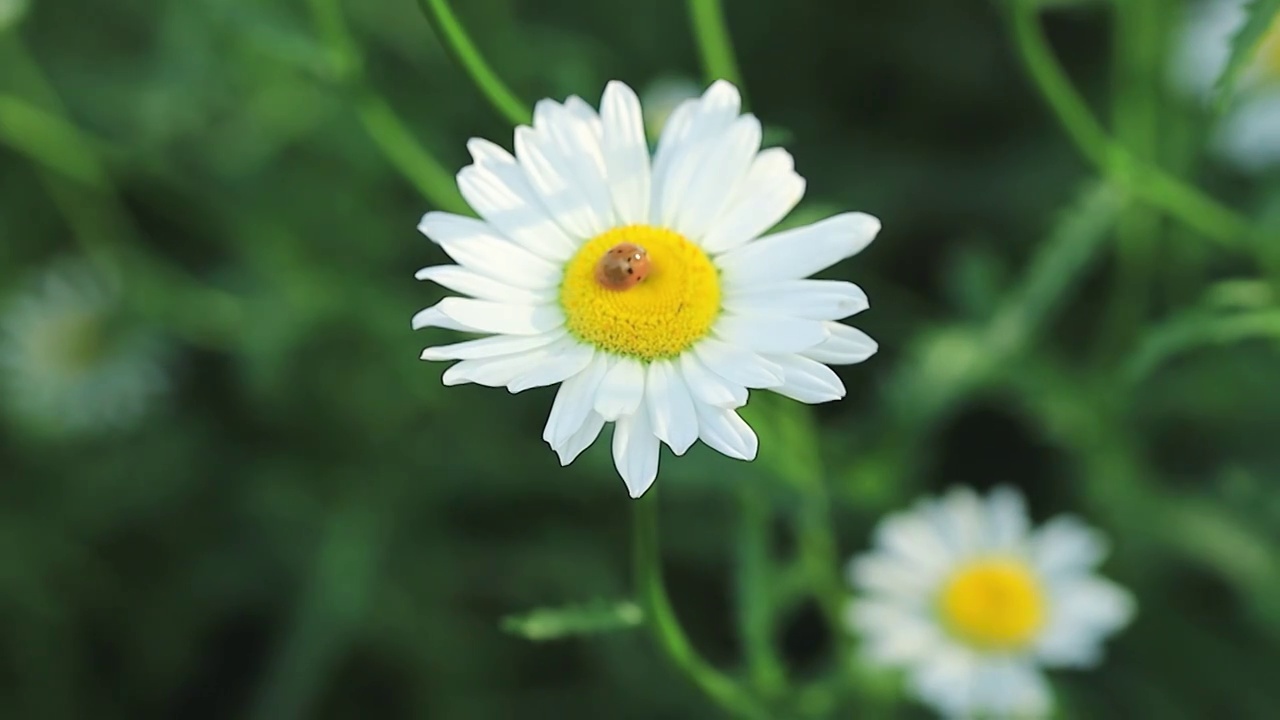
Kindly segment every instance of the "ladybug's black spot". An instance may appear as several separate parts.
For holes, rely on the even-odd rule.
[[[634,274],[634,272],[633,268],[628,267],[626,271],[628,275]]]

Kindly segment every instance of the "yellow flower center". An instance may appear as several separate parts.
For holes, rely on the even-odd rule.
[[[610,352],[647,361],[678,356],[709,332],[721,308],[718,272],[706,254],[697,246],[676,232],[646,225],[630,225],[612,229],[586,242],[567,265],[560,293],[568,330],[577,338]],[[600,272],[602,262],[615,271],[620,262],[611,251],[626,244],[643,250],[645,269],[642,280],[610,282],[609,275]]]
[[[1025,563],[1016,559],[997,558],[973,561],[956,571],[942,589],[939,598],[939,609],[945,625],[959,639],[983,650],[1012,650],[1025,646],[1042,626],[1046,613],[1046,602],[1037,578]]]

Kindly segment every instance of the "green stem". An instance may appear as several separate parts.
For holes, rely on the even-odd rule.
[[[787,683],[786,674],[773,645],[775,583],[777,579],[769,542],[771,517],[768,501],[758,484],[742,483],[738,489],[740,511],[738,553],[738,581],[739,625],[742,633],[747,661],[753,684],[763,696],[774,698],[785,692]]]
[[[1159,161],[1161,129],[1159,82],[1162,78],[1164,22],[1163,0],[1131,0],[1116,5],[1114,38],[1115,72],[1112,91],[1115,138],[1141,162],[1154,164]],[[1114,295],[1103,332],[1103,346],[1109,350],[1116,348],[1143,323],[1147,314],[1158,264],[1151,261],[1160,240],[1161,213],[1148,205],[1132,205],[1123,212],[1116,227],[1117,266],[1115,270]]]
[[[1235,212],[1191,187],[1136,159],[1127,149],[1115,142],[1093,116],[1052,53],[1038,21],[1036,0],[1012,0],[1012,29],[1021,58],[1040,92],[1082,154],[1110,179],[1131,192],[1135,197],[1163,210],[1208,237],[1225,245],[1233,245],[1254,235],[1250,224]]]
[[[444,45],[467,72],[477,86],[497,111],[516,125],[530,124],[531,119],[529,109],[501,80],[484,59],[453,12],[446,0],[419,0],[419,5]]]
[[[452,173],[416,140],[406,124],[385,99],[368,86],[364,73],[364,59],[347,26],[338,0],[309,0],[313,21],[332,55],[333,67],[336,77],[351,89],[356,110],[363,126],[382,154],[421,194],[440,209],[460,213],[469,213],[469,208],[457,190]]]
[[[657,499],[655,490],[651,488],[646,497],[633,501],[633,558],[637,596],[645,612],[646,620],[655,638],[674,665],[710,698],[727,711],[741,718],[763,719],[769,717],[757,704],[734,680],[717,670],[698,654],[683,631],[667,597],[661,570],[657,518]]]
[[[689,0],[688,6],[694,33],[697,39],[705,76],[709,83],[722,78],[734,84],[742,93],[742,81],[720,0]]]
[[[0,40],[0,65],[27,98],[5,95],[0,103],[0,140],[35,161],[38,175],[86,256],[104,276],[119,279],[125,303],[147,320],[194,345],[225,350],[236,343],[244,313],[241,300],[234,295],[205,284],[149,251],[142,242],[143,235],[125,206],[93,142],[89,141],[70,119],[70,114],[37,61],[15,32]]]

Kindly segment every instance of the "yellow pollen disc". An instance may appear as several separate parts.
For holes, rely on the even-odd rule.
[[[1043,625],[1046,613],[1046,603],[1039,582],[1029,567],[1022,561],[1004,558],[976,560],[958,569],[943,587],[938,600],[939,611],[947,628],[959,639],[983,650],[1014,650],[1026,645]]]
[[[708,257],[699,247],[674,231],[643,225],[629,225],[610,230],[586,242],[567,265],[560,293],[568,330],[577,338],[610,352],[647,361],[678,356],[709,332],[720,310],[720,290],[717,270]],[[649,268],[643,280],[625,289],[607,288],[597,279],[596,266],[609,250],[623,243],[631,243],[646,250]]]

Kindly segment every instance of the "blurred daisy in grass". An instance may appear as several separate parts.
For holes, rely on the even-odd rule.
[[[123,323],[116,287],[80,261],[64,260],[40,275],[30,291],[9,303],[0,317],[0,406],[20,421],[46,432],[76,434],[121,428],[138,420],[168,384],[160,359],[158,343],[146,332]]]
[[[1214,149],[1230,162],[1245,170],[1256,171],[1280,163],[1280,18],[1277,18],[1257,47],[1252,59],[1242,75],[1237,98],[1214,132]],[[1231,40],[1244,24],[1247,0],[1203,0],[1192,5],[1185,21],[1174,56],[1172,71],[1173,81],[1180,90],[1207,103],[1214,96],[1216,84],[1228,62]]]
[[[660,78],[648,84],[640,94],[644,123],[647,137],[652,141],[656,141],[659,137],[662,129],[675,109],[688,100],[695,99],[702,95],[702,87],[690,78],[674,76]]]
[[[965,487],[920,502],[914,510],[887,516],[875,530],[876,549],[852,561],[848,570],[859,596],[850,604],[849,621],[863,639],[863,654],[870,664],[905,668],[913,693],[944,715],[955,717],[1047,717],[1053,701],[1042,667],[1090,667],[1100,662],[1102,640],[1130,622],[1135,604],[1127,591],[1093,573],[1108,550],[1102,536],[1071,516],[1059,516],[1032,531],[1022,496],[1010,488],[997,488],[984,499]]]
[[[614,423],[612,445],[615,464],[633,498],[645,493],[657,475],[660,440],[681,455],[698,439],[727,456],[750,461],[756,455],[757,437],[734,410],[746,404],[750,388],[766,388],[803,402],[818,403],[842,398],[846,389],[827,365],[862,362],[876,351],[876,343],[860,331],[836,321],[867,308],[867,297],[850,282],[804,278],[862,250],[878,233],[880,221],[863,213],[846,213],[799,228],[761,237],[798,203],[806,186],[782,149],[760,150],[761,125],[754,116],[741,114],[739,91],[723,80],[673,110],[651,159],[639,100],[629,86],[613,81],[605,90],[599,113],[578,97],[537,103],[532,126],[516,128],[514,156],[491,142],[473,138],[468,146],[475,162],[458,173],[459,189],[482,220],[437,212],[426,213],[419,228],[459,264],[424,268],[417,276],[472,297],[449,297],[413,317],[414,329],[433,326],[489,335],[485,338],[424,350],[423,360],[459,360],[443,374],[445,384],[476,383],[517,391],[561,383],[542,436],[566,465],[593,443],[606,423]]]

